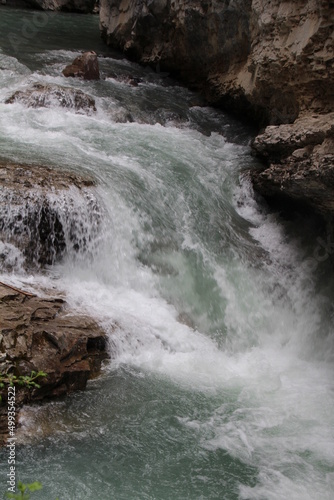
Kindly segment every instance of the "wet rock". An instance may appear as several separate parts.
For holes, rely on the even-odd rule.
[[[35,83],[32,86],[24,90],[17,90],[10,98],[5,101],[8,104],[16,102],[20,102],[28,107],[38,108],[39,107],[45,107],[49,108],[54,107],[62,107],[73,110],[77,113],[84,114],[90,114],[96,111],[95,101],[92,97],[78,89],[56,85]]]
[[[48,377],[37,380],[41,387],[32,390],[23,387],[16,390],[16,403],[18,407],[24,403],[65,395],[73,391],[84,389],[89,378],[95,377],[100,371],[102,362],[108,358],[107,339],[106,334],[94,320],[86,316],[75,314],[69,310],[64,300],[60,298],[42,298],[34,296],[30,297],[6,287],[0,284],[0,341],[1,373],[12,373],[17,376],[24,375],[30,375],[32,371],[44,371]],[[7,390],[1,390],[3,402],[0,406],[1,421],[6,420],[6,404]],[[0,445],[5,439],[6,425],[0,427]]]
[[[172,2],[165,0],[154,2],[119,0],[101,0],[100,21],[102,36],[109,45],[121,49],[131,58],[178,75],[189,84],[202,89],[209,100],[263,124],[292,123],[303,111],[321,113],[334,111],[334,99],[332,88],[334,77],[333,53],[334,49],[334,34],[333,1],[324,0],[314,1],[247,0],[223,1],[214,0],[206,1],[192,0]]]
[[[260,134],[256,137],[253,143],[253,148],[256,154],[263,159],[271,161],[284,158],[290,155],[295,151],[305,148],[309,150],[315,146],[323,143],[325,139],[334,135],[334,112],[329,114],[315,115],[317,114],[303,116],[291,124],[286,124],[278,126],[269,126]]]
[[[0,251],[0,260],[6,260],[11,246],[20,249],[25,259],[26,266],[37,266],[54,263],[68,253],[88,252],[93,249],[95,239],[100,231],[102,209],[95,195],[92,179],[74,174],[45,167],[19,165],[8,162],[0,162]]]
[[[86,80],[100,80],[99,66],[98,62],[97,55],[94,51],[90,51],[84,53],[76,58],[70,65],[66,66],[62,72],[65,77],[81,77]]]
[[[134,76],[130,75],[121,75],[117,76],[116,74],[115,78],[119,81],[123,83],[125,83],[131,86],[136,87],[141,83],[142,83],[142,79],[139,77]]]
[[[253,146],[255,153],[266,162],[267,166],[251,172],[252,181],[255,188],[258,192],[267,198],[272,197],[297,201],[312,207],[316,211],[328,218],[332,218],[334,214],[334,113],[323,115],[305,116],[296,120],[293,124],[267,127],[264,132],[255,139]]]

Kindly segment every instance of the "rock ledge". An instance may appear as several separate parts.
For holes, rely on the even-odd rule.
[[[84,389],[89,378],[95,377],[100,371],[102,362],[109,357],[106,334],[98,324],[91,318],[71,312],[62,298],[50,298],[30,297],[6,287],[0,283],[0,373],[12,373],[16,375],[30,375],[31,371],[37,371],[41,370],[47,373],[47,377],[39,379],[40,388],[31,390],[24,388],[17,388],[16,395],[16,403],[19,408],[24,403],[65,395],[73,391]],[[7,391],[2,389],[2,397],[3,401],[0,405],[1,424],[0,429],[0,445],[5,441],[7,428],[6,403]]]

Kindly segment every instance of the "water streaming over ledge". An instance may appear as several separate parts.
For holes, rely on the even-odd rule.
[[[90,383],[86,392],[74,394],[65,399],[25,409],[22,423],[27,435],[17,447],[17,475],[23,481],[41,480],[45,488],[34,497],[67,500],[152,499],[332,499],[334,494],[333,331],[333,286],[329,259],[312,268],[306,264],[316,245],[309,234],[290,222],[284,223],[255,200],[244,172],[255,164],[248,147],[249,131],[220,112],[200,106],[197,97],[163,76],[120,59],[99,57],[104,79],[95,83],[63,78],[60,70],[84,48],[107,52],[97,37],[96,17],[55,14],[37,18],[36,13],[0,8],[0,145],[2,158],[89,174],[97,183],[96,193],[104,218],[89,252],[68,252],[64,259],[43,272],[31,274],[24,269],[21,253],[11,243],[0,241],[1,258],[10,263],[11,273],[2,268],[0,279],[27,288],[51,288],[66,292],[70,304],[95,316],[109,332],[113,358],[101,378]],[[71,86],[95,97],[97,112],[86,116],[59,107],[27,108],[22,103],[4,104],[13,92],[35,83]],[[79,199],[74,218],[79,232],[90,223],[86,205]],[[19,45],[24,22],[31,22],[37,34]],[[1,451],[0,478],[7,477],[6,451]],[[140,79],[137,88],[128,84],[128,75]],[[68,207],[63,225],[71,228]],[[52,199],[61,212],[63,199]]]

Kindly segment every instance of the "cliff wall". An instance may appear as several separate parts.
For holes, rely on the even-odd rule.
[[[160,68],[176,73],[189,83],[200,85],[211,102],[218,102],[244,114],[246,108],[264,123],[276,124],[292,122],[301,112],[312,110],[316,112],[333,109],[334,102],[333,89],[329,87],[328,80],[334,81],[333,53],[334,49],[334,2],[327,0],[225,0],[221,1],[177,0],[101,0],[100,17],[102,36],[108,44],[121,49],[131,58],[144,63],[160,64]]]

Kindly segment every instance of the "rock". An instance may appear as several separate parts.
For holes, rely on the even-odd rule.
[[[308,151],[317,145],[322,144],[325,139],[334,135],[334,113],[327,114],[318,115],[314,114],[301,117],[291,124],[286,124],[278,126],[269,126],[260,134],[256,137],[252,145],[255,152],[258,156],[265,160],[271,161],[288,157],[295,151],[306,147]]]
[[[90,252],[94,247],[101,227],[102,209],[96,197],[92,179],[67,172],[39,166],[27,166],[15,164],[8,162],[0,162],[0,244],[0,260],[6,260],[9,246],[13,245],[22,251],[26,266],[38,266],[53,263],[60,259],[67,253]],[[4,243],[8,247],[3,248]]]
[[[0,357],[5,360],[1,368],[1,373],[12,373],[17,376],[24,375],[30,375],[32,371],[43,371],[47,373],[47,377],[39,379],[40,388],[31,389],[16,387],[16,402],[17,408],[24,403],[65,395],[73,391],[84,389],[89,378],[95,377],[100,371],[102,362],[109,357],[107,348],[108,344],[106,334],[94,320],[88,317],[72,313],[68,308],[64,300],[60,298],[42,298],[34,296],[29,297],[6,287],[0,284]],[[0,445],[4,442],[7,425],[0,427]],[[6,404],[0,404],[1,421],[6,421],[5,416]],[[7,391],[2,389],[1,394],[4,402],[6,401]]]
[[[78,89],[56,85],[35,83],[25,90],[18,90],[9,98],[4,103],[9,104],[16,102],[20,102],[28,107],[38,108],[36,107],[45,107],[49,108],[54,107],[63,107],[69,109],[73,109],[76,113],[85,114],[90,114],[96,111],[95,104],[95,100],[87,94]]]
[[[70,65],[66,66],[62,73],[66,77],[81,77],[86,80],[96,80],[100,79],[99,66],[98,62],[97,55],[94,51],[89,51],[91,52],[86,52],[76,58]]]
[[[188,83],[201,88],[210,102],[218,104],[262,124],[292,123],[303,111],[321,113],[333,111],[334,96],[331,90],[334,78],[333,52],[334,48],[334,32],[333,1],[324,0],[314,1],[287,0],[283,3],[279,0],[209,0],[204,2],[197,0],[168,2],[164,0],[155,1],[101,0],[100,11],[100,24],[102,36],[109,45],[121,49],[131,58],[146,64],[157,65],[163,70],[170,71],[179,76]]]
[[[114,77],[120,82],[122,82],[134,87],[137,87],[141,82],[142,84],[142,80],[140,77],[136,77],[131,75],[121,75]]]
[[[250,172],[255,189],[266,198],[288,199],[306,204],[327,219],[332,218],[334,214],[334,113],[323,115],[305,116],[296,120],[292,125],[268,126],[263,133],[256,137],[253,146],[255,153],[267,163],[267,167]]]

